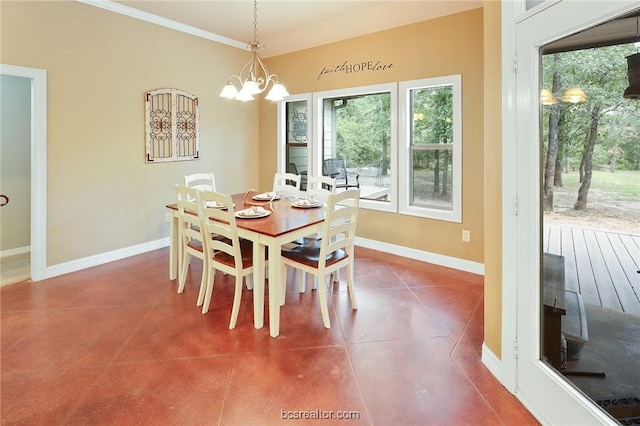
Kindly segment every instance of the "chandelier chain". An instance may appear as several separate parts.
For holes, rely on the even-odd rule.
[[[257,42],[257,0],[254,0],[254,40],[252,41]]]

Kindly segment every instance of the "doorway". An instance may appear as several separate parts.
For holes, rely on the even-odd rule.
[[[4,286],[30,279],[30,161],[31,143],[30,139],[31,127],[31,81],[27,78],[4,75],[0,75],[1,101],[0,172],[0,267],[2,271],[0,285]]]
[[[541,60],[540,49],[547,44],[632,11],[640,5],[639,1],[592,2],[545,1],[528,11],[524,10],[524,2],[503,2],[503,41],[506,53],[503,69],[504,86],[503,185],[503,330],[502,359],[505,376],[504,381],[542,422],[548,424],[616,424],[615,420],[597,407],[594,403],[541,358],[541,344],[543,333],[541,323],[543,295],[540,286],[543,272],[541,250],[542,223],[541,208],[540,102]]]
[[[0,75],[19,77],[29,79],[31,83],[31,107],[30,130],[31,147],[30,164],[31,169],[30,196],[31,200],[30,219],[30,275],[32,281],[38,281],[47,278],[46,241],[47,232],[46,221],[47,144],[47,70],[0,64]]]

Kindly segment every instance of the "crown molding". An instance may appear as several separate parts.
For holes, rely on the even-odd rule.
[[[76,0],[79,2],[85,4],[144,21],[185,33],[230,46],[245,50],[247,49],[247,43],[239,41],[217,34],[187,25],[179,22],[126,6],[117,3],[109,0]]]

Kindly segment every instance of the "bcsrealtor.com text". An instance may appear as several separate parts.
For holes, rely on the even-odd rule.
[[[341,64],[337,65],[333,65],[330,67],[323,67],[317,78],[319,80],[323,76],[327,74],[344,72],[346,74],[367,71],[371,71],[371,72],[388,70],[394,67],[394,64],[384,64],[380,61],[364,61],[351,64],[346,60]]]
[[[316,410],[281,410],[281,419],[286,420],[295,420],[299,419],[314,420],[355,420],[360,419],[360,413],[357,411],[331,411],[318,409]]]

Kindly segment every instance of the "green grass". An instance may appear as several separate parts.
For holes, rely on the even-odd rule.
[[[617,171],[613,173],[605,171],[594,171],[592,177],[589,193],[589,198],[593,196],[601,197],[602,201],[640,201],[640,171]],[[563,191],[571,192],[577,195],[580,185],[578,172],[571,172],[562,174],[563,184]]]

